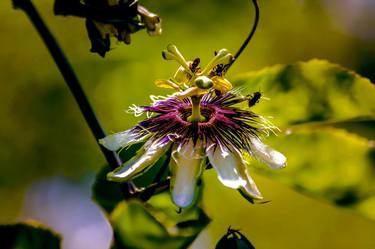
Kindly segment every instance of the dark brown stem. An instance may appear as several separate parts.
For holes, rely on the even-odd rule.
[[[146,188],[145,189],[138,192],[138,195],[141,200],[146,201],[155,194],[157,194],[165,191],[169,189],[170,185],[170,178],[168,178],[164,181],[158,182],[156,182],[150,185]]]

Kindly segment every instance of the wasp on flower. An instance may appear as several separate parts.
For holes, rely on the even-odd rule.
[[[238,104],[245,102],[254,101],[254,96],[242,96],[239,90],[233,90],[232,85],[225,77],[226,67],[233,61],[233,56],[225,49],[218,51],[213,59],[202,70],[199,66],[200,60],[186,61],[175,45],[168,45],[167,50],[163,51],[164,59],[177,61],[180,65],[173,78],[166,80],[158,80],[154,83],[160,87],[170,88],[177,91],[169,97],[154,100],[150,106],[142,106],[133,108],[136,114],[147,113],[147,118],[128,130],[110,135],[100,140],[101,144],[110,150],[115,151],[140,142],[147,141],[137,155],[107,175],[108,180],[118,182],[126,182],[138,176],[148,169],[164,154],[171,150],[170,163],[172,200],[180,207],[186,207],[192,204],[195,194],[195,187],[208,161],[216,171],[219,179],[224,185],[230,188],[237,189],[249,199],[258,200],[263,198],[253,180],[249,174],[244,156],[248,154],[265,163],[274,169],[284,167],[286,163],[286,157],[263,143],[260,138],[262,134],[267,135],[277,128],[261,116],[247,109],[240,108]],[[257,92],[255,102],[259,100],[260,96]]]

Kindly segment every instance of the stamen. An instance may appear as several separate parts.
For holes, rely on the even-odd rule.
[[[154,82],[157,87],[165,88],[169,88],[173,89],[178,90],[180,89],[179,85],[178,85],[170,80],[155,80]]]
[[[219,64],[228,64],[233,60],[233,56],[225,49],[221,49],[215,56],[208,64],[203,70],[203,71],[199,74],[204,75],[208,74],[210,70],[211,70]]]
[[[165,60],[174,60],[178,62],[181,66],[183,66],[186,71],[192,76],[195,74],[191,71],[191,70],[187,62],[175,45],[171,44],[170,43],[167,47],[167,50],[162,51],[162,55]]]

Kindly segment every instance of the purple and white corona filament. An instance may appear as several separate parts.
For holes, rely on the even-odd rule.
[[[247,102],[252,97],[241,95],[239,91],[232,90],[232,85],[224,78],[225,66],[234,58],[225,50],[220,50],[212,61],[203,69],[199,69],[199,58],[190,63],[185,60],[175,46],[170,45],[163,53],[164,58],[178,61],[181,65],[172,79],[155,81],[158,86],[172,88],[179,90],[171,96],[155,100],[150,106],[135,107],[131,109],[138,114],[147,113],[147,118],[128,130],[110,135],[100,140],[101,144],[110,150],[115,151],[136,143],[147,141],[136,156],[115,170],[107,175],[108,180],[119,182],[129,181],[149,168],[165,153],[171,148],[171,158],[169,163],[171,174],[171,184],[172,198],[176,205],[183,207],[189,206],[194,198],[196,184],[206,165],[207,159],[216,171],[219,179],[223,185],[234,189],[238,189],[250,199],[262,199],[262,196],[249,174],[244,156],[246,153],[267,164],[272,168],[280,168],[286,166],[286,157],[264,144],[260,139],[261,134],[267,135],[276,128],[264,118],[251,111],[239,107],[242,102]]]

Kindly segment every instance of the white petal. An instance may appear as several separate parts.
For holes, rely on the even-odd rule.
[[[137,155],[124,164],[113,171],[107,174],[107,179],[111,181],[119,182],[123,182],[128,181],[133,177],[144,171],[147,168],[151,166],[169,149],[171,142],[164,142],[156,141],[149,144],[144,145],[144,154]]]
[[[219,180],[226,186],[232,188],[241,189],[244,194],[253,199],[261,199],[263,198],[253,180],[250,176],[247,169],[245,160],[243,158],[240,151],[239,151],[233,147],[231,151],[227,148],[223,146],[217,146],[215,151],[212,145],[207,152],[210,162],[217,172]]]
[[[172,193],[172,198],[175,204],[181,207],[186,207],[192,204],[195,194],[195,187],[200,176],[202,172],[204,157],[201,146],[198,145],[194,146],[193,142],[189,141],[173,151],[172,156],[170,163],[172,174],[172,181],[171,185]]]
[[[216,171],[218,175],[218,179],[222,182],[222,184],[228,187],[236,189],[246,184],[246,179],[241,174],[241,169],[243,165],[241,158],[239,158],[238,153],[233,153],[223,146],[217,146],[215,149],[214,146],[210,146],[206,152],[208,156],[210,162]]]
[[[247,181],[246,185],[241,187],[240,189],[242,192],[242,194],[246,195],[248,198],[253,199],[263,199],[263,197],[259,190],[258,189],[254,181],[250,176],[251,175],[247,174]]]
[[[109,150],[114,151],[118,150],[119,149],[130,145],[133,144],[141,142],[148,137],[148,135],[144,136],[138,136],[140,135],[134,132],[133,133],[131,129],[125,131],[109,135],[101,139],[99,139],[99,143]]]
[[[276,169],[281,168],[286,166],[286,158],[284,155],[277,151],[264,144],[257,138],[252,138],[254,139],[251,139],[250,149],[251,149],[250,153],[257,159],[269,165],[272,169]]]

